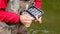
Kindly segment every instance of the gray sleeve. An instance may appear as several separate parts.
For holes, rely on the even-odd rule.
[[[11,12],[12,11],[16,13],[18,13],[19,6],[20,0],[9,0],[9,2],[7,6],[6,10]]]

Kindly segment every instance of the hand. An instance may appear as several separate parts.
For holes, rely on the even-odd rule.
[[[26,14],[22,14],[24,15],[20,15],[20,19],[21,23],[25,25],[26,27],[30,27],[30,25],[32,22],[32,17]]]
[[[35,23],[36,22],[42,23],[42,17],[38,18],[36,17]]]

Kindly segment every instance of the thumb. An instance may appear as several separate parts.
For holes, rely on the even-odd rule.
[[[39,23],[42,23],[42,17],[41,17],[38,19]]]
[[[42,17],[38,18],[36,16],[36,20],[40,23],[42,23]]]

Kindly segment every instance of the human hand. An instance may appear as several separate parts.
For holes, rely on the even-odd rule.
[[[39,22],[41,25],[42,21],[42,17],[38,18],[36,16],[36,18],[35,22]]]
[[[20,19],[21,23],[27,27],[31,27],[30,26],[32,22],[32,17],[26,14],[22,14],[24,15],[20,15]]]

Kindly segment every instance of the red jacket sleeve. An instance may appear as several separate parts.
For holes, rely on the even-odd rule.
[[[8,12],[1,10],[0,13],[0,21],[8,23],[16,23],[14,24],[18,23],[20,18],[19,19],[19,15],[14,13]]]
[[[34,6],[38,8],[39,10],[41,8],[42,4],[41,0],[35,0]]]
[[[20,18],[18,14],[13,13],[2,10],[1,9],[1,8],[5,9],[8,3],[8,0],[0,0],[0,21],[2,21],[8,23],[18,23]]]
[[[0,0],[0,8],[6,8],[7,4],[7,1],[9,0]]]

